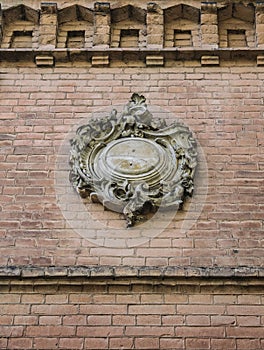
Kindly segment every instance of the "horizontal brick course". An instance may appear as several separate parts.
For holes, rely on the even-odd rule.
[[[264,312],[260,304],[263,297],[263,288],[256,285],[252,279],[244,280],[244,285],[228,279],[224,285],[222,280],[200,279],[198,285],[196,279],[191,279],[187,281],[164,280],[162,286],[157,279],[156,284],[147,279],[142,280],[143,284],[138,284],[138,280],[131,279],[130,283],[123,285],[116,281],[112,280],[106,285],[103,280],[97,280],[97,285],[93,279],[87,284],[87,279],[75,280],[75,285],[58,284],[59,280],[46,280],[51,285],[43,285],[39,279],[32,283],[23,282],[16,285],[16,279],[12,281],[11,293],[1,294],[5,296],[1,302],[0,309],[6,316],[0,316],[1,331],[2,337],[1,342],[9,349],[21,348],[32,349],[36,346],[40,349],[48,349],[56,347],[64,349],[98,349],[109,348],[110,344],[114,350],[123,345],[126,350],[135,346],[143,349],[150,345],[157,349],[212,349],[221,349],[225,348],[237,350],[248,348],[261,349],[262,331]],[[13,304],[22,293],[22,304]],[[106,304],[108,300],[115,300],[114,304]],[[149,295],[149,304],[141,304],[147,299]],[[59,299],[63,305],[58,304]],[[47,342],[43,341],[48,336]],[[248,300],[252,301],[250,306]]]

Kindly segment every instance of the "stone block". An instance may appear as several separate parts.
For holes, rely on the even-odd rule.
[[[108,13],[110,12],[110,3],[108,2],[97,2],[94,4],[94,8],[95,12],[99,12]]]
[[[161,34],[152,34],[154,35],[149,35],[147,41],[149,47],[157,47],[162,48],[163,44],[163,35]]]
[[[156,56],[152,55],[150,55],[146,57],[146,65],[149,66],[163,66],[164,64],[164,57],[162,56],[154,55]]]
[[[93,38],[93,45],[96,46],[100,46],[104,45],[102,46],[107,47],[109,46],[110,36],[109,34],[95,34]]]
[[[109,55],[94,55],[92,58],[92,66],[97,67],[104,67],[109,66]]]
[[[38,67],[44,66],[45,67],[50,66],[54,66],[54,57],[52,56],[47,56],[49,55],[43,56],[40,55],[35,57],[35,62]]]
[[[147,11],[150,13],[161,13],[162,11],[159,5],[154,2],[149,2],[147,5]]]
[[[108,3],[95,3],[94,24],[94,33],[93,42],[94,46],[105,45],[109,46],[110,38],[110,4]]]
[[[212,2],[202,2],[201,5],[201,9],[202,13],[216,13],[217,11],[217,2],[210,1]]]
[[[53,2],[42,2],[41,5],[41,12],[47,14],[53,14],[57,13],[57,3]]]
[[[210,66],[214,65],[215,66],[219,65],[220,61],[219,63],[219,56],[202,56],[201,59],[201,65],[204,66]]]
[[[257,46],[259,47],[263,47],[264,43],[264,32],[261,32],[263,33],[258,32],[257,37]]]
[[[264,55],[258,55],[257,58],[257,65],[260,66],[264,66]]]
[[[202,26],[204,24],[217,24],[217,14],[211,13],[203,13],[201,16],[201,22]]]
[[[216,25],[202,25],[201,28],[202,33],[205,34],[218,34],[218,26]]]

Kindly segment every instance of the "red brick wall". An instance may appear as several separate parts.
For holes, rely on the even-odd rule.
[[[263,142],[264,137],[263,106],[263,68],[249,64],[235,67],[231,61],[220,67],[129,68],[45,68],[41,69],[22,64],[18,67],[3,63],[1,69],[0,150],[0,266],[1,283],[0,288],[0,348],[5,349],[194,349],[263,349],[264,301],[262,280],[263,274],[263,222],[264,211],[263,178],[264,171]],[[75,232],[64,217],[56,197],[55,167],[61,144],[73,126],[100,108],[109,108],[113,105],[126,103],[134,91],[145,94],[148,103],[169,111],[191,128],[203,151],[208,171],[208,193],[200,215],[185,232],[180,229],[186,214],[178,213],[167,228],[143,244],[125,248],[99,246]],[[124,230],[124,220],[117,214],[101,210],[101,206],[93,204],[88,208],[103,226]]]
[[[193,349],[264,350],[263,228],[264,206],[264,162],[263,141],[264,137],[263,70],[263,4],[192,3],[180,7],[176,1],[157,1],[160,6],[134,1],[135,7],[123,7],[124,1],[116,1],[109,6],[81,0],[77,3],[85,7],[75,7],[70,0],[48,5],[29,0],[25,5],[8,9],[22,1],[3,1],[0,11],[0,169],[0,349],[150,349]],[[126,229],[124,220],[119,214],[104,210],[101,205],[84,203],[73,191],[68,179],[68,160],[70,131],[100,110],[109,111],[114,106],[127,103],[133,91],[144,94],[150,107],[172,121],[178,118],[190,128],[199,144],[199,168],[196,175],[195,193],[181,212],[171,216],[164,215],[147,222],[150,237],[139,239],[140,229]],[[140,48],[126,51],[119,48],[119,29],[139,28]],[[78,50],[65,48],[67,32],[80,25],[81,30],[86,28],[84,49]],[[174,31],[183,30],[191,35],[193,47],[174,47]],[[106,68],[95,68],[96,65],[110,65]]]
[[[140,284],[132,280],[125,283],[109,280],[98,280],[94,283],[75,281],[70,284],[62,280],[59,285],[42,281],[41,283],[31,281],[20,284],[2,285],[0,297],[0,349],[7,349],[125,349],[196,349],[264,349],[263,328],[264,321],[263,290],[257,283],[249,288],[244,280],[237,284],[213,282],[201,280],[199,285],[194,281],[163,282],[156,284],[154,279],[151,283]]]
[[[264,211],[263,178],[264,172],[263,143],[264,133],[263,110],[263,67],[247,66],[227,67],[127,68],[62,68],[2,67],[1,72],[1,131],[0,206],[1,210],[0,223],[0,265],[35,265],[39,266],[88,265],[179,266],[227,267],[246,266],[260,267],[263,263],[263,221]],[[71,127],[100,108],[127,102],[134,91],[145,94],[148,103],[173,113],[174,118],[179,118],[191,128],[203,151],[208,169],[208,192],[201,214],[187,231],[180,230],[185,214],[178,213],[165,230],[143,244],[120,249],[95,245],[75,232],[66,221],[58,205],[55,190],[54,169],[59,148]],[[124,221],[119,214],[103,211],[102,207],[92,204],[89,208],[98,220],[108,228],[124,229]]]

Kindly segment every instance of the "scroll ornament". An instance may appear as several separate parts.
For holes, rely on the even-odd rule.
[[[108,209],[116,212],[123,213],[127,223],[127,227],[133,226],[136,222],[143,219],[148,213],[157,211],[160,207],[181,209],[185,199],[193,193],[195,169],[197,165],[197,158],[196,143],[188,127],[178,122],[167,125],[164,119],[154,118],[147,107],[145,97],[137,94],[133,94],[130,101],[125,106],[120,116],[115,109],[108,115],[102,118],[91,119],[89,123],[78,128],[75,137],[71,139],[70,164],[71,168],[70,175],[70,181],[82,198],[90,197],[93,202],[100,202]]]

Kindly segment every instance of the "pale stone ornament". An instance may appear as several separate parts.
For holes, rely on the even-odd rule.
[[[127,221],[127,227],[132,226],[150,212],[155,212],[160,207],[172,207],[180,209],[186,196],[191,196],[193,191],[193,182],[197,160],[196,143],[189,128],[178,122],[167,126],[165,120],[160,118],[154,118],[147,107],[145,97],[133,94],[129,103],[125,107],[119,118],[115,109],[105,118],[91,119],[89,123],[78,128],[75,136],[71,141],[70,166],[71,164],[70,181],[74,187],[83,198],[90,196],[92,201],[102,203],[107,209],[123,213]]]

